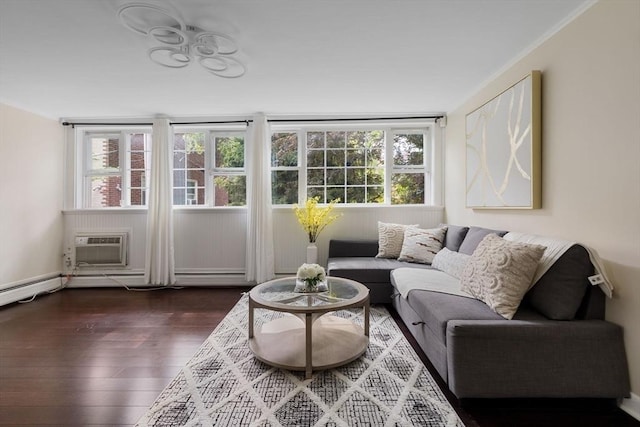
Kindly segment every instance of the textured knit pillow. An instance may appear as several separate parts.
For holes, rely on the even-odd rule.
[[[430,229],[422,229],[415,227],[407,227],[404,233],[404,237],[401,252],[397,260],[426,264],[430,264],[435,256],[442,248],[447,228],[446,227]]]
[[[402,249],[405,228],[410,226],[399,224],[378,222],[378,233],[379,237],[378,240],[379,250],[376,256],[380,258],[398,258]],[[417,225],[412,225],[413,227],[417,227]]]
[[[508,241],[494,234],[488,234],[479,244],[464,269],[460,278],[462,290],[484,302],[494,311],[507,319],[512,319],[530,285],[539,262],[546,248],[544,246]]]
[[[465,267],[471,256],[450,250],[444,246],[434,257],[432,263],[432,267],[448,274],[456,278],[460,278]]]

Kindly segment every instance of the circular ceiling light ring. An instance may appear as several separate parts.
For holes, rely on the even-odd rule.
[[[186,51],[181,49],[180,51],[173,52],[169,54],[170,58],[175,61],[179,63],[184,63],[188,64],[191,62],[191,58]]]
[[[121,24],[130,30],[139,34],[146,35],[149,33],[149,29],[160,25],[178,28],[183,31],[185,30],[185,25],[183,21],[166,10],[157,6],[143,3],[133,3],[125,5],[119,9],[117,14]],[[158,20],[156,23],[151,23],[147,19],[143,19],[141,15],[145,15],[151,13],[155,13]],[[167,22],[167,19],[171,20],[173,22]],[[148,18],[148,16],[143,17]]]
[[[226,70],[229,66],[225,59],[227,59],[218,56],[214,56],[204,57],[204,56],[199,58],[199,62],[203,68],[204,68],[208,71],[213,72],[221,72]]]
[[[211,73],[217,76],[227,78],[237,78],[242,76],[245,74],[246,70],[243,64],[239,61],[231,57],[225,56],[217,56],[215,57],[200,57],[199,62],[201,66]]]
[[[156,26],[148,29],[148,34],[154,38],[157,41],[164,44],[174,46],[182,46],[187,45],[189,41],[186,33],[174,27],[162,26]]]
[[[168,47],[162,46],[149,49],[148,54],[149,58],[154,62],[159,65],[170,68],[182,68],[188,66],[192,59],[181,49],[176,47]]]
[[[218,33],[207,31],[201,32],[196,35],[196,42],[206,44],[212,44],[217,46],[218,50],[217,54],[224,55],[230,55],[236,53],[238,49],[235,41],[228,36]]]
[[[192,45],[194,53],[199,56],[206,57],[212,57],[218,55],[219,51],[218,46],[211,43],[207,43],[197,42]]]

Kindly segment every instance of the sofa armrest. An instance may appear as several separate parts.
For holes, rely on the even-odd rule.
[[[448,322],[447,329],[448,386],[458,398],[477,397],[495,398],[510,397],[576,397],[621,398],[629,395],[630,387],[622,328],[615,324],[600,320],[563,321],[480,321],[457,320]]]
[[[332,239],[329,243],[329,251],[328,256],[329,258],[338,257],[375,257],[378,252],[378,240],[340,240]]]

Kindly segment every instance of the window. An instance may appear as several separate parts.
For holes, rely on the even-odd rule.
[[[173,205],[200,206],[246,206],[245,131],[226,131],[207,129],[205,130],[177,130],[174,134]]]
[[[306,132],[306,187],[307,197],[319,197],[320,202],[328,202],[336,199],[341,203],[384,203],[384,131],[378,130],[370,131],[314,131]]]
[[[286,124],[272,125],[271,154],[272,204],[287,205],[302,202],[308,197],[318,197],[322,204],[337,200],[340,204],[367,205],[436,204],[442,196],[441,175],[440,129],[431,122],[409,122],[379,123],[369,121],[360,123]],[[173,151],[172,188],[173,206],[196,207],[216,207],[247,206],[247,184],[245,126],[217,125],[174,128]],[[133,207],[147,205],[150,170],[151,128],[127,126],[86,126],[76,127],[78,167],[76,171],[75,206],[85,208]]]
[[[175,132],[174,136],[173,159],[173,205],[204,205],[205,201],[205,144],[206,134],[203,132],[191,132],[179,133]]]
[[[391,204],[423,204],[429,198],[425,198],[425,177],[428,173],[427,163],[425,161],[425,139],[426,134],[423,131],[416,130],[408,131],[394,132],[392,136],[393,142],[393,165],[391,179]]]
[[[333,200],[346,204],[431,204],[431,166],[433,155],[432,131],[429,124],[414,128],[399,128],[383,126],[350,129],[330,127],[326,129],[306,127],[282,129],[276,128],[271,137],[272,204],[292,204],[310,197],[318,197],[321,203],[327,203]]]
[[[147,202],[147,177],[150,166],[150,153],[151,137],[150,133],[114,130],[100,131],[87,131],[83,131],[83,149],[84,157],[83,168],[81,205],[86,208],[96,208],[130,206],[144,206]]]
[[[282,132],[272,134],[271,156],[272,176],[272,204],[293,204],[298,202],[298,181],[299,177],[298,164],[298,145],[299,137],[297,132]]]

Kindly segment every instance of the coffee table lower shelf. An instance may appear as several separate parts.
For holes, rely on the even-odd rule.
[[[307,345],[305,321],[297,316],[289,314],[265,324],[254,333],[254,337],[249,339],[249,346],[256,358],[267,364],[280,368],[297,371],[306,371],[309,379],[312,370],[323,370],[343,365],[357,359],[366,351],[369,341],[364,332],[363,328],[346,319],[331,315],[324,315],[313,321],[310,346],[311,356],[311,367],[307,362]]]

